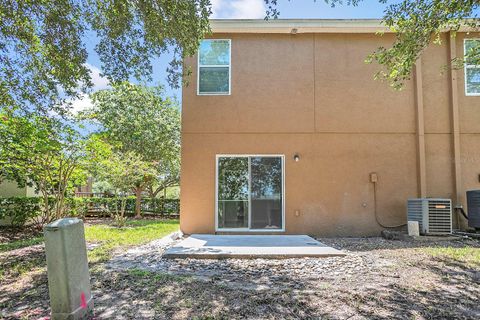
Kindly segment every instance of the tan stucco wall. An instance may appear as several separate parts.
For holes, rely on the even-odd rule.
[[[10,197],[23,196],[27,196],[28,191],[28,187],[19,188],[16,182],[12,181],[2,181],[0,184],[0,197]]]
[[[19,188],[16,182],[7,180],[0,183],[0,198],[13,197],[26,197],[24,196],[31,197],[38,196],[33,187],[28,186],[21,188]],[[0,219],[0,226],[10,225],[11,221],[8,219]]]
[[[427,196],[455,198],[455,178],[452,139],[452,100],[450,71],[443,69],[449,58],[449,40],[446,34],[442,46],[433,46],[426,51],[421,61],[421,86],[419,99],[423,101],[425,140],[425,168],[418,167],[417,104],[415,79],[409,81],[402,92],[394,91],[385,83],[372,79],[379,66],[364,64],[365,57],[379,46],[388,46],[393,39],[392,35],[377,36],[373,34],[219,34],[214,37],[232,39],[232,80],[230,96],[196,96],[196,56],[185,62],[192,67],[191,85],[183,89],[182,131],[181,228],[184,233],[211,233],[215,231],[215,154],[285,154],[285,212],[287,233],[304,233],[324,236],[347,235],[374,235],[381,230],[374,217],[373,185],[369,180],[369,173],[376,172],[379,178],[377,186],[377,213],[385,224],[403,223],[406,219],[406,198],[419,196],[419,170],[425,170]],[[463,71],[457,71],[461,153],[461,194],[467,189],[479,188],[480,158],[480,97],[464,97]],[[458,56],[463,55],[463,33],[456,37]],[[294,153],[300,154],[300,162],[293,162]],[[295,216],[294,211],[299,210],[301,215]]]

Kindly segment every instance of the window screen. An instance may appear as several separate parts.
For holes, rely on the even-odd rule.
[[[201,42],[199,50],[198,65],[198,94],[206,95],[225,94],[230,94],[230,51],[231,45],[230,40],[226,40],[208,39]]]
[[[474,64],[476,59],[480,54],[480,40],[476,39],[465,39],[464,44],[465,68],[465,91],[466,95],[480,95],[480,65]]]

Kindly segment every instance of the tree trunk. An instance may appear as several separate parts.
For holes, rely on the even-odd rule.
[[[44,216],[38,224],[38,228],[40,229],[44,226],[43,225],[51,222],[50,219],[50,214],[49,201],[48,194],[45,190],[41,190],[41,192],[43,195],[43,199],[44,199],[43,203],[44,209],[43,207],[44,212]]]
[[[121,200],[121,206],[120,213],[120,217],[123,219],[125,213],[126,203],[126,197],[122,197]]]
[[[155,195],[154,190],[152,186],[151,186],[148,188],[149,198],[155,198]]]
[[[136,196],[135,203],[135,218],[141,218],[141,206],[142,188],[139,187],[135,189],[135,198]]]

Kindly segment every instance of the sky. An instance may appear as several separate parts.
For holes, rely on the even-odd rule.
[[[279,18],[289,19],[298,18],[346,19],[365,18],[381,18],[386,5],[380,4],[378,0],[363,0],[358,6],[338,5],[333,8],[323,0],[278,0],[278,9],[280,13]],[[211,0],[212,6],[212,14],[211,18],[220,19],[264,19],[267,8],[263,0]],[[101,64],[94,50],[96,42],[95,34],[91,33],[86,35],[85,39],[89,56],[87,62],[88,67],[91,69],[94,86],[93,91],[108,88],[108,81],[101,76]],[[176,98],[181,103],[181,89],[173,89],[169,87],[166,81],[166,70],[168,63],[171,59],[170,54],[165,54],[154,61],[154,71],[152,84],[160,84],[165,87],[166,95]],[[90,101],[86,95],[82,100],[75,101],[73,104],[74,110],[82,110],[86,108],[90,105]]]

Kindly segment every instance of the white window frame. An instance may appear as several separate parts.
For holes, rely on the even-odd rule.
[[[241,232],[256,233],[285,232],[285,223],[286,225],[285,216],[285,155],[281,154],[217,154],[215,161],[215,231],[218,232]],[[281,158],[282,174],[282,229],[250,229],[251,225],[251,196],[250,192],[251,188],[249,185],[248,204],[249,202],[248,219],[249,228],[219,228],[218,222],[218,182],[219,172],[218,170],[219,158],[248,158],[249,184],[251,183],[250,162],[250,157],[272,157]]]
[[[231,39],[205,39],[201,41],[227,41],[229,45],[229,62],[228,66],[226,65],[200,65],[200,48],[199,48],[197,56],[197,95],[207,95],[205,96],[214,95],[231,95],[231,63],[232,65],[231,56]],[[215,67],[219,68],[221,67],[223,68],[228,67],[229,73],[229,89],[227,94],[227,92],[211,93],[207,92],[205,93],[201,93],[199,88],[200,86],[200,67],[211,67],[215,68]]]
[[[467,69],[480,69],[480,65],[468,65],[465,60],[465,62],[464,67],[464,81],[465,95],[468,96],[480,96],[480,93],[470,93],[468,92],[467,75]],[[464,41],[464,59],[465,59],[466,53],[466,43],[469,41],[480,41],[480,38],[465,38]]]

